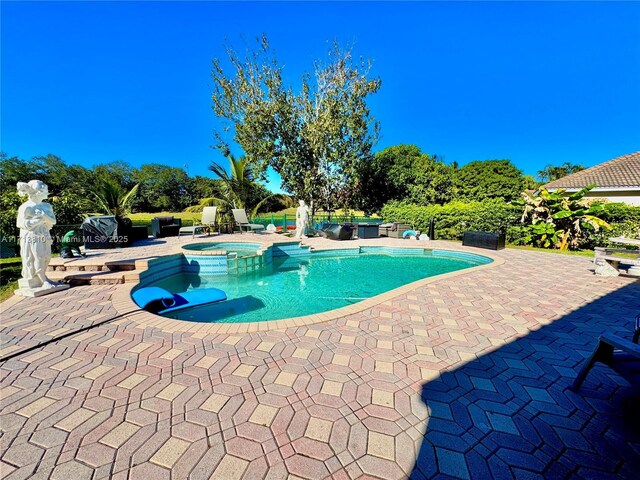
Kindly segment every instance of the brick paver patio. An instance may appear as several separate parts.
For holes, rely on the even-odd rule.
[[[640,313],[640,282],[630,277],[604,278],[594,276],[589,258],[505,250],[496,253],[505,263],[422,285],[364,311],[309,326],[239,334],[173,331],[136,322],[136,313],[25,352],[40,343],[116,316],[111,297],[125,285],[83,286],[36,299],[11,299],[2,304],[2,355],[18,354],[1,364],[1,476],[5,479],[140,479],[433,478],[637,478],[640,471],[640,393],[602,365],[594,368],[578,394],[567,390],[585,356],[591,351],[599,334],[610,331],[630,338],[634,317]],[[114,260],[129,255],[150,256],[173,251],[184,239],[106,254]],[[320,248],[328,241],[311,238],[308,243]],[[233,241],[254,241],[255,236],[234,236]],[[388,244],[408,245],[401,240],[386,240]],[[344,248],[358,243],[333,242]]]

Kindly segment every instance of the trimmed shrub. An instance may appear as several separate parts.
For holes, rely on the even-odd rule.
[[[437,205],[422,206],[398,201],[390,201],[382,208],[381,215],[386,223],[392,221],[408,223],[421,232],[428,232],[429,221],[433,218],[436,223],[435,233],[438,239],[460,240],[465,231],[481,231],[505,233],[507,242],[513,244],[527,245],[531,243],[531,233],[520,221],[523,209],[522,205],[506,203],[498,198],[481,202],[469,202],[455,201],[441,206]],[[607,240],[611,237],[624,236],[631,238],[640,238],[640,206],[636,207],[620,203],[604,204],[604,211],[599,216],[613,227],[611,231],[603,229],[598,232],[592,232],[579,247],[592,249],[596,246],[614,246]]]
[[[589,238],[589,243],[591,248],[598,246],[616,247],[620,248],[620,244],[615,244],[608,242],[608,238],[623,236],[630,238],[640,238],[640,206],[632,206],[621,203],[610,203],[604,205],[604,212],[599,216],[612,226],[612,230],[606,230],[591,234]]]
[[[434,219],[436,223],[436,238],[441,239],[460,240],[465,231],[480,231],[500,233],[506,233],[509,226],[518,224],[522,213],[521,206],[506,203],[500,199],[493,199],[480,202],[466,202],[456,201],[443,205],[435,205],[423,206],[395,201],[391,201],[384,206],[381,213],[385,222],[395,221],[412,224],[414,228],[423,232],[428,231],[429,220]]]

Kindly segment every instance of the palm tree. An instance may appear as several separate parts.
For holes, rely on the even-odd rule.
[[[276,195],[269,195],[259,200],[256,196],[256,184],[253,171],[244,157],[236,159],[233,154],[229,153],[226,155],[229,160],[230,172],[228,174],[224,167],[213,161],[209,168],[220,180],[219,196],[213,197],[203,198],[198,205],[188,208],[187,211],[201,211],[204,206],[214,205],[245,209],[249,217],[256,215],[259,209],[264,203]]]
[[[573,164],[569,162],[566,162],[559,166],[547,165],[544,169],[537,172],[537,176],[542,183],[550,182],[580,171],[586,169],[581,165],[577,164]]]
[[[97,208],[103,213],[107,215],[114,215],[118,217],[123,217],[131,212],[131,205],[140,185],[138,183],[128,191],[115,180],[105,178],[99,180],[96,191],[92,192],[93,201]]]

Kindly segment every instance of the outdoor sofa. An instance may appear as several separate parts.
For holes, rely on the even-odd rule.
[[[179,236],[179,232],[182,225],[181,219],[170,216],[165,216],[163,217],[156,217],[152,219],[151,229],[152,235],[156,238],[161,238],[175,236]]]
[[[408,230],[413,230],[412,225],[407,223],[392,222],[379,225],[379,236],[382,237],[399,238],[403,238],[403,233]]]

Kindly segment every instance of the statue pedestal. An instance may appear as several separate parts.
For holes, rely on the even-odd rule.
[[[39,297],[56,292],[65,290],[70,288],[70,285],[66,284],[53,284],[48,286],[34,287],[31,286],[29,281],[21,278],[18,282],[20,288],[14,291],[15,295],[27,297]]]

